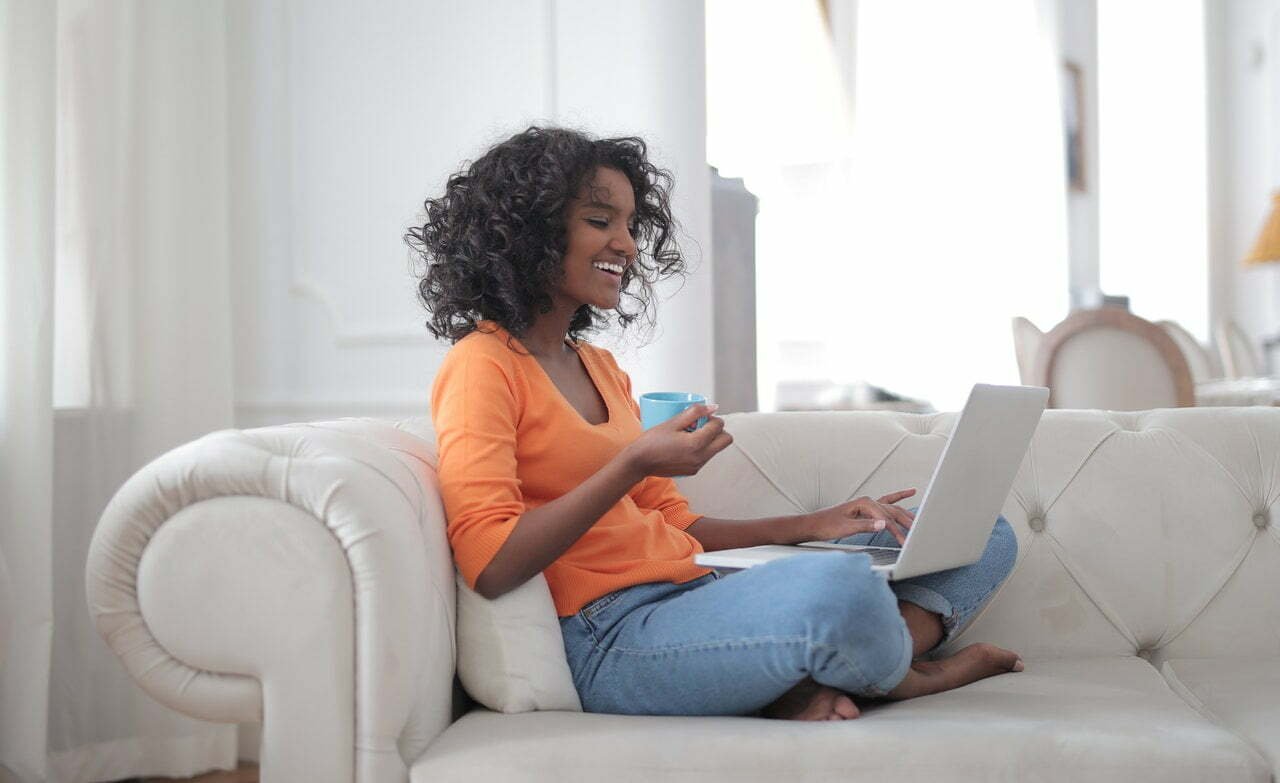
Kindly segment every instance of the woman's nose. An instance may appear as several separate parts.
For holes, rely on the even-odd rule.
[[[616,233],[611,243],[615,251],[625,255],[628,258],[633,258],[637,252],[637,244],[629,228],[623,228],[620,232]]]

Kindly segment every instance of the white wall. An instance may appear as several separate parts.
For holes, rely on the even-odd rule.
[[[674,209],[686,229],[692,275],[674,300],[659,302],[657,337],[644,348],[625,347],[603,335],[597,341],[613,349],[638,390],[691,389],[712,391],[709,181],[706,165],[702,2],[673,1],[602,5],[572,0],[465,3],[389,0],[372,7],[335,0],[240,2],[231,5],[229,94],[237,417],[238,426],[349,415],[397,417],[426,414],[434,371],[449,346],[426,333],[403,234],[419,217],[424,198],[440,194],[445,178],[490,145],[536,121],[568,124],[601,135],[636,134],[651,142],[655,159],[676,175]]]
[[[1256,339],[1280,332],[1280,269],[1280,265],[1246,268],[1241,262],[1258,235],[1270,203],[1270,193],[1280,187],[1280,0],[1213,0],[1206,3],[1209,122],[1211,322],[1232,316]]]

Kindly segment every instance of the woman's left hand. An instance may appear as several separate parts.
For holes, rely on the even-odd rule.
[[[814,512],[793,517],[797,522],[782,543],[797,543],[807,541],[828,541],[864,532],[874,532],[880,529],[888,529],[901,546],[915,517],[911,512],[892,504],[916,494],[916,489],[907,489],[887,494],[877,500],[864,497]],[[877,520],[884,520],[884,526],[877,525]]]

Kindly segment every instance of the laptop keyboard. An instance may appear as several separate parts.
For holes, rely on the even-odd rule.
[[[872,565],[892,565],[899,559],[901,548],[889,548],[873,547],[863,548],[852,545],[845,545],[826,542],[806,542],[801,546],[824,549],[836,549],[864,553],[871,557]]]
[[[900,550],[865,550],[866,554],[870,555],[872,560],[872,565],[893,565],[898,559],[900,554]]]

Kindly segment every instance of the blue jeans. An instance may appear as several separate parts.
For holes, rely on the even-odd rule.
[[[856,695],[871,697],[887,695],[905,676],[912,659],[912,640],[897,604],[902,599],[941,615],[945,641],[955,636],[1007,576],[1016,560],[1017,540],[1008,522],[998,519],[982,558],[971,565],[891,583],[870,569],[870,558],[863,553],[827,552],[778,560],[725,575],[711,573],[685,583],[657,582],[631,586],[595,599],[575,614],[560,619],[567,658],[584,711],[600,713],[670,715],[748,715],[768,705],[808,676],[817,682]],[[890,533],[883,531],[836,539],[842,542],[880,546],[898,546]]]

